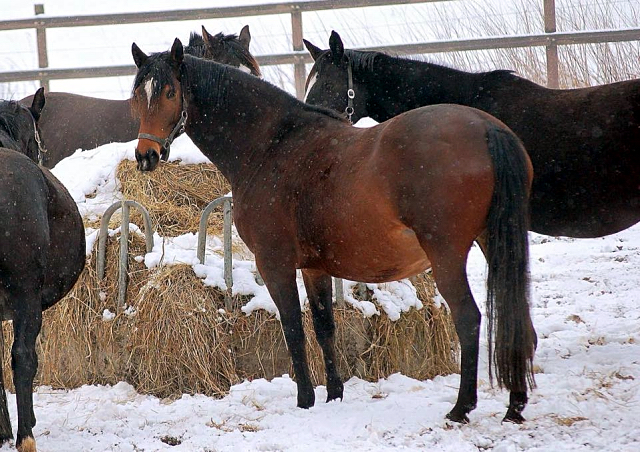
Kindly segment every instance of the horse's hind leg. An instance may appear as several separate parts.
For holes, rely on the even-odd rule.
[[[41,302],[39,291],[23,287],[22,296],[13,298],[15,308],[13,324],[14,328],[14,342],[12,348],[12,364],[18,411],[18,420],[17,449],[22,452],[35,451],[35,443],[32,430],[36,423],[33,407],[33,382],[38,366],[38,361],[35,348],[36,340],[41,328],[42,320]]]
[[[477,407],[477,383],[479,340],[479,335],[481,316],[469,287],[466,271],[466,264],[468,249],[464,252],[456,249],[434,249],[433,242],[424,247],[433,267],[433,274],[438,290],[449,306],[461,347],[461,375],[458,396],[456,404],[446,417],[454,422],[469,423],[468,413]]]
[[[327,402],[336,399],[343,399],[343,384],[336,366],[335,345],[335,324],[333,315],[332,296],[332,284],[331,277],[327,274],[323,272],[311,270],[303,270],[302,273],[313,317],[314,327],[317,340],[323,351],[326,377],[327,391]]]

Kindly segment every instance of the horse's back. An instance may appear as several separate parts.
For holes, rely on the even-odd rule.
[[[640,221],[640,194],[637,189],[640,164],[640,80],[628,80],[605,85],[565,90],[556,90],[531,86],[531,82],[518,90],[506,84],[487,110],[506,122],[524,142],[534,164],[535,176],[531,200],[532,230],[545,234],[584,237],[602,236],[620,231]]]
[[[419,237],[444,238],[455,229],[460,239],[460,251],[468,246],[482,231],[493,194],[494,174],[493,162],[487,146],[487,131],[490,126],[508,128],[482,111],[456,105],[437,105],[412,110],[366,130],[342,126],[336,129],[336,146],[325,146],[315,151],[315,161],[309,165],[300,165],[300,184],[296,218],[303,243],[308,245],[307,255],[315,255],[327,265],[339,264],[325,270],[334,275],[373,282],[403,278],[419,272],[431,264],[419,243]],[[372,259],[379,263],[375,273],[369,273]],[[349,268],[341,268],[339,262],[348,262]],[[320,167],[310,173],[309,167]]]
[[[125,142],[133,140],[137,135],[138,122],[131,115],[129,100],[117,100],[97,98],[70,93],[54,92],[48,94],[39,122],[39,126],[44,144],[48,152],[43,157],[44,166],[51,168],[61,160],[70,155],[78,149],[85,150],[93,149],[101,145],[112,142]],[[24,105],[30,105],[33,95],[19,101]]]

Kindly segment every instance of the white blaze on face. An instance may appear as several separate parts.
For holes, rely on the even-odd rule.
[[[152,77],[151,79],[147,80],[144,85],[144,89],[146,94],[148,106],[148,108],[150,108],[150,104],[153,91],[154,83],[155,85],[155,81]]]
[[[306,103],[309,93],[316,82],[317,80],[317,72],[316,72],[308,83],[307,88],[304,99],[303,101]]]

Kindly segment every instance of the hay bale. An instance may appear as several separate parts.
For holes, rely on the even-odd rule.
[[[135,320],[129,343],[130,358],[129,369],[130,381],[139,392],[165,397],[188,393],[199,393],[216,396],[225,394],[231,385],[239,381],[230,347],[230,337],[233,321],[219,311],[224,304],[223,292],[204,286],[201,280],[195,276],[190,266],[178,265],[162,268],[152,276],[140,292],[135,303]]]
[[[336,349],[338,370],[345,381],[353,375],[372,382],[396,372],[421,380],[458,371],[458,344],[452,320],[447,310],[434,304],[435,286],[430,274],[424,273],[414,278],[418,296],[424,304],[423,309],[404,312],[399,320],[393,322],[385,315],[366,318],[353,307],[334,308],[336,327]],[[258,376],[269,379],[287,373],[292,374],[293,370],[279,320],[262,310],[249,316],[238,318],[233,329],[234,339],[232,343],[239,375],[248,379]],[[310,309],[303,312],[303,323],[306,335],[306,347],[311,377],[314,384],[326,384],[321,348],[316,341]]]
[[[35,383],[60,388],[74,388],[86,384],[114,384],[120,381],[129,381],[139,392],[165,397],[199,393],[211,396],[225,395],[231,386],[245,379],[272,378],[293,371],[280,323],[272,314],[259,310],[247,316],[239,310],[224,312],[224,293],[216,288],[204,286],[190,266],[182,265],[147,269],[132,257],[144,252],[144,239],[132,233],[128,299],[129,311],[117,311],[117,268],[118,244],[116,239],[110,238],[107,248],[107,278],[98,282],[95,270],[95,250],[88,258],[88,263],[75,288],[64,300],[45,312],[43,330],[38,342],[39,368]],[[374,381],[399,371],[418,380],[457,371],[457,346],[449,314],[442,308],[435,307],[431,300],[425,300],[425,308],[404,313],[399,321],[391,321],[384,315],[366,318],[352,307],[335,309],[338,370],[345,380],[352,376]],[[311,376],[314,384],[326,384],[321,350],[315,339],[311,314],[308,309],[303,316]],[[4,367],[6,388],[12,388],[9,362],[12,337],[10,325],[4,325],[6,341]],[[116,314],[112,320],[104,320],[105,309]],[[429,275],[423,275],[425,286],[433,285]]]
[[[230,185],[213,164],[196,164],[182,165],[177,162],[163,162],[161,171],[141,172],[136,169],[136,162],[124,159],[117,167],[116,176],[119,181],[124,198],[137,201],[148,209],[153,224],[161,236],[176,236],[191,232],[197,232],[201,213],[208,203],[219,197],[224,196],[230,192]],[[222,208],[210,215],[208,233],[221,235],[222,227]],[[131,221],[142,226],[142,219],[140,214],[131,210]]]

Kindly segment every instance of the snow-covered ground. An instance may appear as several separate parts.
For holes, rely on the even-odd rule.
[[[523,425],[501,424],[509,394],[490,387],[487,380],[486,345],[482,342],[478,408],[470,414],[470,425],[459,426],[443,419],[457,398],[458,374],[421,382],[396,374],[373,384],[354,378],[346,381],[344,401],[324,404],[325,387],[316,388],[317,405],[307,411],[296,408],[296,384],[286,375],[272,381],[256,380],[235,385],[223,400],[191,395],[174,401],[139,395],[126,382],[110,387],[87,386],[67,392],[38,387],[35,394],[36,440],[40,451],[382,451],[386,450],[471,451],[640,451],[640,430],[634,425],[640,417],[640,252],[640,225],[613,236],[586,241],[531,235],[532,312],[539,339],[536,360],[538,385],[524,414],[528,421]],[[154,24],[146,28],[122,26],[116,38],[99,27],[81,27],[74,30],[50,30],[47,36],[52,67],[130,63],[130,43],[136,41],[146,50],[165,50],[176,35],[186,37],[200,22],[180,24]],[[133,158],[133,143],[107,145],[75,155],[60,163],[53,172],[67,185],[84,217],[96,216],[120,197],[114,176],[116,164],[123,158]],[[418,6],[403,11],[387,9],[375,19],[363,12],[305,14],[305,37],[324,47],[331,27],[350,37],[350,45],[366,45],[383,30],[395,39],[423,40],[424,18],[439,22],[442,17],[419,11]],[[81,14],[232,5],[220,0],[185,0],[180,4],[167,0],[87,2],[82,0],[50,0],[45,3],[48,15]],[[252,50],[257,54],[289,50],[289,16],[269,20],[263,16],[206,23],[210,31],[238,32],[242,25],[250,23],[253,37]],[[1,34],[7,58],[1,70],[36,68],[34,31],[23,30]],[[104,80],[54,82],[54,89],[105,97],[128,97],[131,82],[128,77],[112,86]],[[245,309],[274,309],[266,291],[253,280],[251,261],[234,261],[234,289],[257,295]],[[187,235],[165,244],[163,260],[195,263],[195,236]],[[223,284],[221,261],[212,251],[222,248],[220,240],[211,237],[206,265],[194,267],[200,277],[212,284]],[[394,315],[414,303],[401,283],[380,294],[386,305],[378,310]],[[468,267],[471,285],[480,305],[484,299],[485,264],[479,250],[472,250]],[[172,158],[188,162],[201,162],[205,158],[182,137],[172,147]],[[31,3],[0,0],[4,19],[30,17],[33,11]],[[163,238],[155,236],[156,249],[144,258],[148,266],[158,263]],[[19,98],[36,90],[35,86],[21,86],[8,97]],[[8,394],[14,432],[17,424],[14,394]],[[417,20],[422,26],[414,36],[397,29],[408,26],[413,34]],[[370,314],[375,306],[362,304],[363,313]],[[267,43],[276,34],[282,38],[277,45]],[[557,2],[560,7],[590,1]],[[508,6],[519,2],[491,1]],[[266,2],[242,0],[242,5]],[[13,450],[7,444],[0,451]]]
[[[35,392],[36,440],[41,451],[299,451],[314,450],[332,451],[425,450],[436,451],[519,450],[564,451],[584,450],[640,451],[640,430],[634,425],[640,414],[640,308],[638,304],[640,276],[640,225],[613,236],[589,240],[579,240],[531,235],[531,249],[533,318],[540,339],[536,358],[538,388],[533,392],[524,416],[529,420],[523,425],[501,424],[509,394],[488,386],[485,343],[482,347],[478,407],[471,415],[471,424],[462,426],[445,421],[444,416],[456,400],[459,375],[442,376],[430,381],[419,381],[397,374],[375,383],[352,378],[346,382],[343,402],[322,403],[326,395],[324,386],[316,388],[317,405],[307,411],[296,408],[296,385],[287,374],[270,382],[261,379],[237,384],[224,399],[186,395],[175,401],[140,395],[126,382],[112,387],[87,386],[66,392],[39,386]],[[121,158],[133,158],[133,143],[105,145],[93,151],[79,152],[59,164],[53,172],[67,185],[85,216],[97,214],[119,197],[113,170]],[[164,262],[174,259],[195,264],[194,236],[188,235],[164,246]],[[480,305],[484,299],[485,265],[480,251],[472,250],[468,267],[472,289]],[[175,143],[171,158],[196,163],[204,158],[185,136]],[[196,266],[199,274],[214,283],[222,281],[220,260],[211,252],[205,266]],[[257,285],[239,284],[240,290],[257,294],[253,307],[270,309],[270,298]],[[251,261],[237,261],[234,275],[241,281],[251,281]],[[14,429],[16,424],[15,396],[8,396]],[[153,252],[146,256],[148,266],[158,263]],[[156,236],[156,251],[163,249],[162,238]],[[209,248],[219,247],[220,240],[212,237]]]

